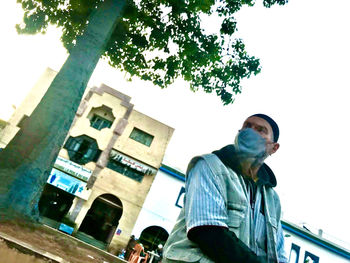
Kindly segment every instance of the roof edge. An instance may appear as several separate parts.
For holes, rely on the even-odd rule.
[[[185,175],[179,171],[171,167],[164,164],[161,164],[161,167],[158,169],[160,170],[184,182],[185,182]]]
[[[296,225],[292,223],[288,222],[284,220],[281,220],[282,227],[286,230],[291,232],[298,236],[308,240],[314,243],[315,244],[320,246],[347,259],[350,259],[350,251],[338,245],[319,236],[311,232],[307,231]]]

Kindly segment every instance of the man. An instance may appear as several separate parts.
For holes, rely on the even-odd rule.
[[[284,250],[284,239],[280,221],[281,211],[280,202],[277,194],[273,189],[277,184],[276,179],[272,171],[264,162],[267,157],[275,153],[279,147],[278,141],[279,133],[278,125],[269,116],[262,114],[256,114],[246,119],[233,144],[209,154],[193,158],[188,166],[184,206],[163,250],[163,263],[184,262],[192,262],[269,263],[288,263]]]
[[[133,251],[135,246],[137,243],[137,242],[134,235],[131,235],[129,240],[125,249],[126,249],[125,258],[124,256],[125,260],[129,260],[130,256]]]

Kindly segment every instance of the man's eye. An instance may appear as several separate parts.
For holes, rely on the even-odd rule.
[[[257,131],[260,133],[262,133],[266,134],[266,130],[262,127],[257,127]]]

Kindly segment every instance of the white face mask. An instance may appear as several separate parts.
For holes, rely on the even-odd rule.
[[[235,148],[240,157],[249,160],[249,159],[255,163],[260,164],[264,161],[268,155],[266,149],[266,140],[253,129],[251,128],[246,128],[242,130],[240,130],[235,139]]]

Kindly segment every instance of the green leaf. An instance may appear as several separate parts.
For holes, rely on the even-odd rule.
[[[245,6],[254,6],[255,0],[220,0],[216,2],[212,0],[145,0],[139,1],[125,0],[126,6],[122,11],[122,15],[111,37],[106,43],[103,57],[107,59],[109,64],[128,73],[130,77],[137,76],[144,80],[151,81],[157,86],[165,87],[174,82],[177,77],[181,77],[189,82],[192,91],[201,89],[208,93],[215,92],[221,99],[224,104],[233,103],[235,95],[241,92],[240,84],[242,79],[258,74],[261,70],[259,59],[249,55],[246,50],[243,40],[234,37],[239,22],[235,18],[235,13]],[[93,11],[98,9],[103,0],[16,0],[21,4],[24,11],[23,23],[16,26],[17,32],[27,34],[44,33],[50,23],[63,29],[61,39],[68,51],[75,46],[77,37],[94,38],[83,34]],[[209,33],[201,27],[201,17],[203,13],[222,17],[222,22],[218,29],[219,33]],[[284,5],[288,0],[263,0],[264,6],[269,7],[275,4]],[[104,27],[103,22],[97,26]]]

